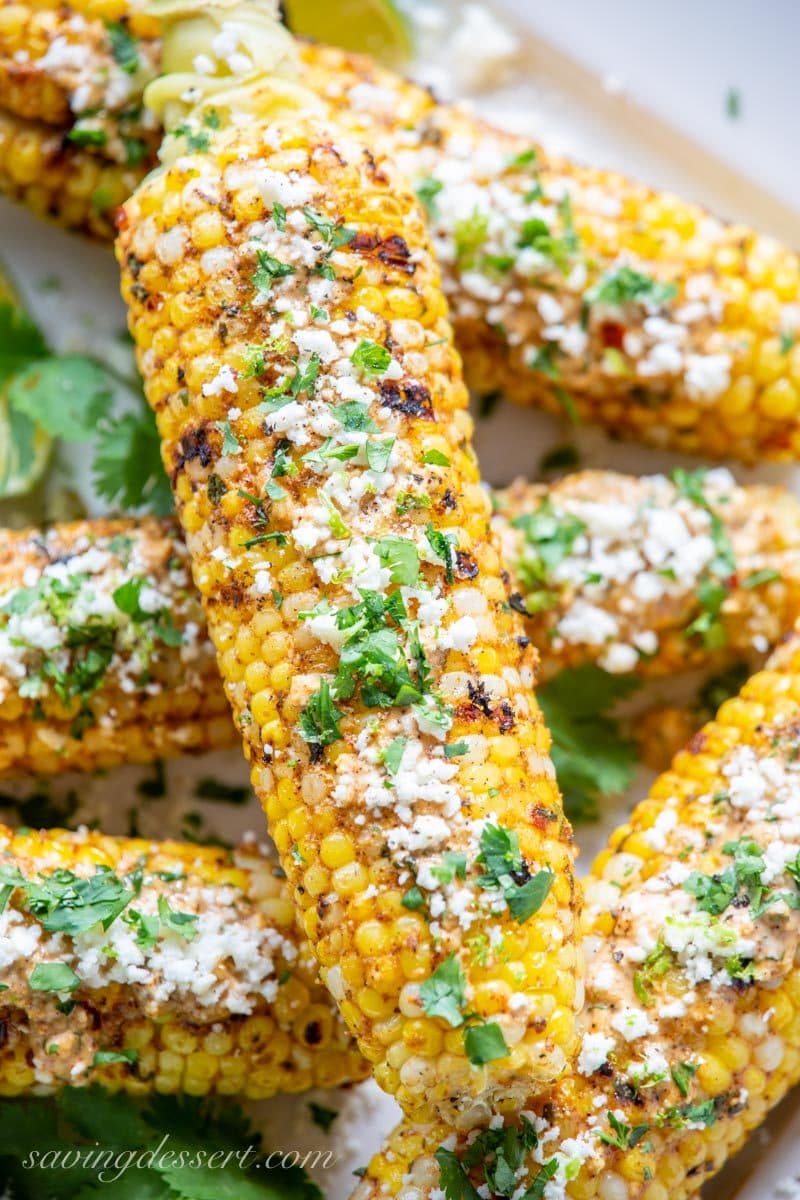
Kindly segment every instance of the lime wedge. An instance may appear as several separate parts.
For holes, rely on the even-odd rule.
[[[390,0],[339,0],[335,3],[330,0],[283,0],[288,26],[298,36],[307,37],[352,51],[369,55],[385,65],[396,67],[408,60],[412,53],[411,39],[405,19]]]
[[[9,409],[4,396],[0,396],[0,498],[18,497],[27,493],[39,482],[47,468],[54,440],[43,428],[35,423],[25,414]]]

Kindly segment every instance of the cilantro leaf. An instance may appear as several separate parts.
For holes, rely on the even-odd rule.
[[[420,985],[420,998],[424,1012],[430,1017],[439,1017],[455,1028],[463,1025],[466,1000],[466,981],[463,970],[455,954],[451,954],[439,965],[430,977]]]
[[[113,505],[118,504],[125,509],[146,507],[159,516],[169,515],[173,508],[172,493],[161,461],[160,442],[153,415],[148,408],[139,412],[126,414],[112,423],[103,424],[99,430],[94,444],[93,473],[94,485],[99,495]]]
[[[481,1024],[472,1025],[465,1031],[464,1038],[465,1051],[470,1062],[474,1065],[479,1066],[508,1056],[510,1052],[501,1028],[496,1022],[489,1022]]]
[[[415,187],[415,193],[431,219],[436,219],[439,215],[439,210],[435,199],[445,186],[438,180],[429,176],[420,179]]]
[[[52,436],[71,441],[82,441],[93,435],[100,420],[110,407],[112,396],[105,371],[92,361],[81,355],[55,357],[31,364],[19,371],[8,386],[7,396],[9,405],[16,411],[22,413],[44,427]]]
[[[80,978],[66,962],[49,962],[47,963],[39,963],[34,966],[28,981],[30,989],[34,991],[54,992],[75,991],[80,985]]]
[[[366,376],[372,377],[384,374],[387,370],[391,362],[391,353],[387,348],[370,339],[361,339],[350,357],[351,362]]]
[[[630,785],[637,760],[636,744],[624,737],[611,711],[616,703],[632,695],[640,684],[630,676],[612,675],[593,665],[588,664],[577,668],[564,670],[539,690],[537,695],[553,739],[552,756],[568,815],[575,821],[596,819],[598,800],[604,796],[622,793]]]
[[[434,1153],[434,1157],[439,1166],[439,1184],[447,1200],[481,1200],[480,1195],[470,1182],[464,1166],[453,1151],[448,1150],[440,1146]]]
[[[419,579],[419,556],[415,543],[409,539],[401,536],[388,535],[379,539],[375,544],[375,552],[382,565],[389,569],[391,582],[413,587]]]
[[[300,733],[304,740],[314,747],[323,747],[333,743],[343,736],[338,723],[344,714],[333,702],[329,680],[323,679],[317,692],[312,695],[300,717]]]
[[[662,307],[677,296],[677,287],[673,284],[665,284],[630,267],[624,266],[606,274],[601,280],[586,292],[584,298],[587,304],[600,303],[615,307],[621,307],[628,303],[638,303],[651,308]]]
[[[256,269],[252,276],[252,282],[260,296],[269,295],[275,280],[286,277],[295,273],[295,268],[289,264],[284,263],[269,254],[266,250],[258,249],[256,253],[257,264]]]
[[[136,40],[121,23],[106,22],[106,28],[113,57],[122,70],[129,74],[135,74],[139,66],[139,59]]]

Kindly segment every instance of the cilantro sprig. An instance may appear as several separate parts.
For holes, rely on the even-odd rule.
[[[167,515],[173,509],[170,488],[160,459],[160,445],[153,415],[146,405],[138,382],[88,355],[51,353],[39,328],[22,308],[9,301],[0,302],[0,384],[4,385],[9,415],[9,436],[18,443],[16,457],[25,463],[30,456],[26,448],[37,426],[51,436],[71,443],[85,443],[91,448],[93,481],[96,492],[107,503],[127,509],[147,508],[159,515]],[[133,401],[133,408],[123,414],[113,412],[114,385],[121,386]]]
[[[631,783],[637,760],[636,745],[625,736],[613,711],[616,704],[632,695],[640,685],[633,677],[608,673],[593,665],[587,665],[562,671],[536,692],[553,739],[551,754],[569,818],[575,822],[596,820],[599,804],[601,797],[623,793]]]

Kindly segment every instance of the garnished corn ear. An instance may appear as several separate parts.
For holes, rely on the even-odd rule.
[[[251,845],[232,852],[187,844],[106,837],[96,832],[14,831],[0,826],[0,896],[3,963],[0,1014],[4,1036],[0,1052],[0,1095],[9,1096],[98,1083],[130,1092],[240,1095],[255,1099],[360,1080],[369,1071],[317,977],[316,964],[296,925],[291,899],[274,863]]]
[[[800,839],[797,832],[800,812],[800,639],[795,638],[698,734],[600,855],[587,882],[584,945],[587,961],[587,1000],[578,1069],[536,1097],[522,1120],[505,1120],[502,1106],[492,1124],[457,1136],[450,1126],[401,1126],[373,1161],[353,1200],[429,1200],[442,1194],[471,1195],[466,1180],[487,1195],[567,1196],[579,1200],[679,1200],[695,1195],[800,1078]]]
[[[23,772],[45,775],[70,770],[101,770],[122,762],[142,762],[233,745],[235,736],[199,600],[192,585],[188,555],[174,522],[88,521],[25,533],[5,532],[0,540],[0,729],[0,770],[8,774]]]
[[[426,204],[469,382],[480,392],[504,392],[513,399],[600,424],[613,433],[712,457],[795,459],[800,451],[800,346],[797,342],[798,255],[747,228],[722,222],[697,206],[640,185],[623,176],[558,160],[521,138],[495,130],[457,107],[436,104],[428,92],[361,58],[326,47],[303,48],[300,77],[344,121],[399,164]],[[152,159],[152,130],[136,117],[136,103],[120,108],[106,84],[121,74],[112,38],[96,18],[76,31],[68,9],[45,12],[15,3],[0,20],[0,105],[9,110],[56,115],[66,109],[78,117],[63,126],[92,152],[121,160],[135,146],[142,175]],[[139,69],[129,80],[145,79],[158,53],[153,31],[134,11],[123,30],[133,38]],[[59,38],[85,50],[78,71],[52,50]],[[14,55],[21,47],[29,52],[22,83]],[[97,93],[99,109],[84,117],[84,96]],[[126,9],[114,0],[106,20],[119,23]],[[76,211],[52,205],[53,213],[75,220]],[[39,187],[54,191],[56,181],[43,176]],[[17,193],[0,166],[0,184]],[[81,14],[99,16],[91,4]]]
[[[526,615],[526,630],[541,655],[541,676],[548,680],[563,669],[593,662],[610,673],[646,677],[672,675],[694,668],[717,671],[731,663],[763,655],[800,616],[800,502],[786,489],[761,485],[742,487],[725,469],[689,471],[678,469],[670,476],[636,477],[605,471],[583,471],[551,484],[529,485],[522,479],[494,496],[495,524],[512,581],[513,604]]]
[[[306,112],[301,89],[280,92],[295,111],[261,119],[257,109],[271,91],[245,83],[182,123],[174,162],[148,179],[125,208],[117,247],[131,327],[222,677],[273,835],[322,973],[379,1080],[411,1114],[472,1109],[502,1094],[513,1107],[534,1080],[550,1080],[563,1070],[575,1046],[574,1017],[578,991],[574,938],[575,900],[570,837],[548,755],[549,738],[530,691],[534,662],[515,615],[507,606],[498,552],[473,454],[466,393],[421,212],[388,163],[336,127]],[[236,128],[214,128],[225,104],[238,106]],[[159,94],[170,105],[168,76]]]
[[[63,133],[44,125],[0,112],[0,191],[24,204],[39,216],[99,238],[107,239],[114,235],[114,212],[128,196],[140,177],[140,171],[107,160],[74,146],[65,147]]]

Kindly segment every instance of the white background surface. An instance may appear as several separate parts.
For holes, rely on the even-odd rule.
[[[662,186],[672,187],[798,244],[800,181],[795,130],[800,104],[800,0],[671,0],[662,4],[649,0],[506,0],[529,29],[511,80],[482,94],[475,102],[496,117],[586,161],[621,167]],[[0,202],[0,252],[23,284],[32,307],[56,348],[103,350],[125,324],[114,264],[107,247],[90,247]],[[328,1139],[305,1118],[307,1098],[282,1098],[261,1107],[271,1147],[332,1147],[340,1157],[340,1166],[319,1176],[329,1200],[345,1200],[352,1185],[352,1169],[366,1161],[397,1116],[395,1105],[368,1086],[320,1099],[343,1112]],[[776,1181],[800,1171],[800,1117],[791,1099],[770,1125],[770,1141],[752,1138],[745,1157],[703,1193],[714,1200],[773,1200]],[[515,473],[532,473],[547,446],[563,439],[565,433],[549,418],[502,408],[479,428],[479,450],[486,477],[504,483]],[[589,430],[580,436],[591,464],[642,472],[675,462],[639,448],[612,446]],[[244,776],[237,753],[210,767],[177,763],[170,767],[173,799],[157,817],[166,832],[197,774]],[[447,36],[435,37],[438,73],[452,69],[455,52],[447,37],[458,32],[458,22],[450,22]],[[578,830],[586,859],[616,822],[620,809],[600,828]],[[735,122],[725,115],[725,95],[732,86],[742,95],[742,118]],[[124,788],[133,789],[130,771],[112,788],[117,815],[125,811]],[[66,283],[61,291],[44,293],[36,284],[55,273]],[[625,86],[622,94],[606,89],[609,75]],[[463,25],[470,5],[452,5]],[[94,783],[92,788],[108,804],[109,789]],[[457,65],[469,82],[462,46]],[[768,471],[759,475],[787,479],[787,472]]]

